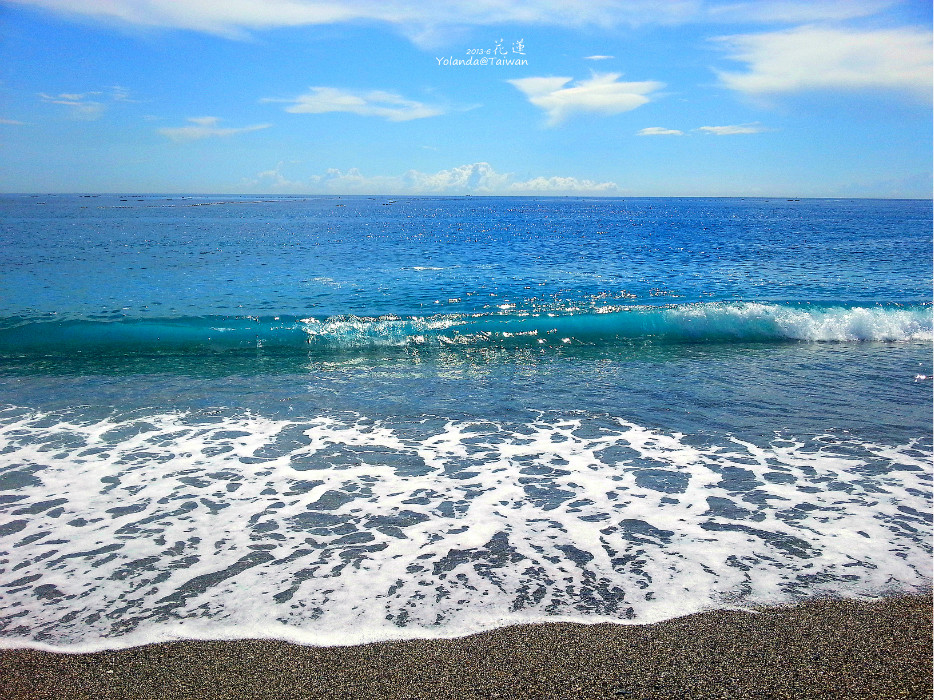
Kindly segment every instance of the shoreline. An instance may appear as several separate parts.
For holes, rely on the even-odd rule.
[[[790,698],[930,698],[932,694],[932,599],[930,594],[894,596],[873,601],[817,600],[751,612],[725,610],[700,613],[649,625],[546,623],[507,627],[460,638],[381,642],[349,647],[309,647],[268,640],[166,642],[118,650],[79,654],[22,649],[0,649],[0,695],[6,700],[101,698],[141,699],[208,698],[317,698],[324,699],[389,698],[530,698]]]

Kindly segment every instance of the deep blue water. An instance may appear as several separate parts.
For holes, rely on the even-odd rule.
[[[3,202],[3,316],[43,317],[52,312],[63,318],[125,318],[224,315],[363,316],[490,312],[512,303],[520,310],[585,309],[637,304],[756,301],[837,304],[917,303],[930,301],[930,202],[881,200],[599,199],[471,198],[269,198],[69,197],[7,197]]]
[[[10,644],[118,646],[167,637],[275,636],[315,643],[458,634],[512,622],[563,618],[647,622],[712,607],[792,600],[818,594],[868,596],[929,586],[931,546],[932,202],[883,200],[81,196],[3,196],[0,212],[0,634]]]

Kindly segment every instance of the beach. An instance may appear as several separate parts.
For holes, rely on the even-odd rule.
[[[10,700],[89,698],[330,698],[577,698],[873,698],[931,698],[931,672],[932,605],[930,595],[889,597],[878,601],[820,600],[754,611],[711,611],[650,625],[577,624],[561,623],[508,627],[458,639],[388,642],[346,647],[311,647],[266,640],[172,642],[90,654],[58,654],[28,649],[0,651],[0,694]]]
[[[932,150],[932,13],[928,3],[830,0],[554,3],[550,0],[489,0],[482,2],[347,1],[0,0],[0,148],[0,686],[0,700],[667,699],[934,698],[934,266]]]
[[[0,647],[73,652],[3,651],[0,698],[360,698],[841,697],[922,697],[930,692],[930,600],[914,597],[931,591],[932,401],[929,201],[616,198],[380,198],[176,196],[24,197],[3,200],[7,295],[0,306]]]

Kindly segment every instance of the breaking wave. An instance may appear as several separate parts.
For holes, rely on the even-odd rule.
[[[916,341],[932,339],[932,311],[930,305],[848,306],[784,305],[770,303],[742,302],[685,304],[659,307],[637,306],[551,312],[512,310],[473,314],[363,317],[348,315],[325,318],[289,316],[200,317],[60,320],[12,318],[0,320],[0,353],[28,353],[51,354],[91,351],[98,353],[204,353],[256,348],[303,351],[345,351],[412,346],[524,347],[581,345],[596,346],[621,342],[655,344],[675,343]]]

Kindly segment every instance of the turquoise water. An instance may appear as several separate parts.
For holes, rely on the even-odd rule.
[[[5,196],[0,203],[0,635],[3,644],[87,648],[126,646],[164,638],[274,636],[313,644],[455,635],[515,622],[569,619],[647,622],[716,607],[787,601],[823,594],[863,597],[930,586],[932,429],[931,202],[860,200],[102,196]]]

